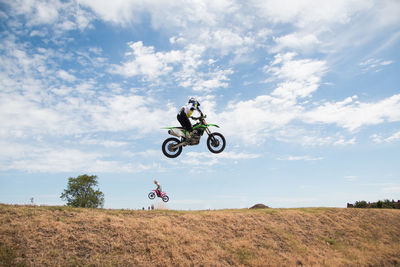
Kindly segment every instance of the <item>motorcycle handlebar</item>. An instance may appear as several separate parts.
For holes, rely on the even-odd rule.
[[[203,119],[207,117],[206,115],[203,115],[199,117],[190,117],[194,120],[198,120]]]

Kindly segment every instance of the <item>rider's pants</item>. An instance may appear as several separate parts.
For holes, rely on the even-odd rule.
[[[177,119],[184,129],[190,132],[193,130],[192,127],[191,123],[189,119],[186,115],[183,109],[182,109],[180,113],[177,115]]]

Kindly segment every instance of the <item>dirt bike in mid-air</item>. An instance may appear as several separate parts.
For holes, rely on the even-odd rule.
[[[164,202],[168,202],[169,201],[169,197],[168,196],[165,192],[161,192],[157,190],[151,190],[154,192],[150,192],[148,195],[149,199],[155,199],[156,196],[162,198],[162,199]]]
[[[183,146],[191,145],[198,145],[200,141],[201,135],[202,137],[205,131],[208,135],[207,142],[207,146],[209,150],[213,153],[219,153],[223,151],[226,145],[225,137],[220,133],[216,132],[212,133],[208,127],[213,126],[219,128],[219,126],[215,124],[207,124],[205,120],[206,116],[201,116],[196,118],[192,117],[190,118],[200,121],[193,126],[192,136],[189,140],[186,136],[186,130],[182,127],[167,127],[162,129],[168,129],[168,134],[178,137],[179,138],[172,137],[168,138],[163,142],[162,146],[162,150],[165,156],[172,158],[176,158],[181,154]]]

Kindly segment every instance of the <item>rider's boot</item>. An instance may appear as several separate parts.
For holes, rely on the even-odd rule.
[[[192,134],[193,132],[186,131],[185,134],[185,139],[186,137],[187,141],[191,141],[190,140],[192,136]]]

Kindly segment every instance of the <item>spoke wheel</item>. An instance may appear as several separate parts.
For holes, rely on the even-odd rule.
[[[226,145],[226,143],[225,139],[223,135],[219,133],[213,133],[211,134],[210,134],[207,140],[207,146],[209,150],[213,153],[219,153],[223,151]]]
[[[174,138],[172,137],[167,139],[163,142],[162,147],[163,154],[169,158],[175,158],[179,156],[181,154],[182,150],[182,146],[181,146],[177,148],[173,148],[174,146],[179,144],[181,142],[176,138]]]

